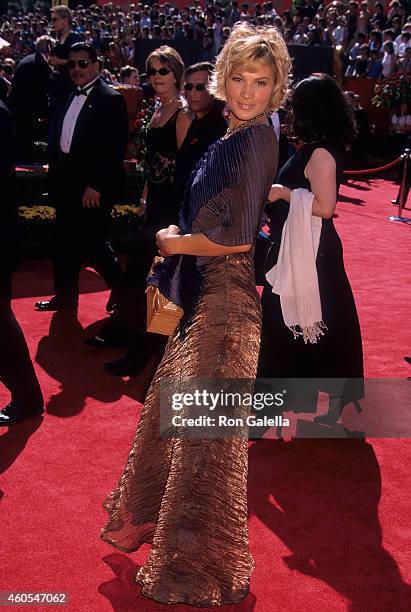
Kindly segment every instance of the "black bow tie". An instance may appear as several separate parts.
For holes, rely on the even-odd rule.
[[[76,96],[83,95],[87,96],[89,91],[94,87],[96,83],[94,81],[91,85],[87,86],[84,88],[79,88],[74,91],[74,93]]]

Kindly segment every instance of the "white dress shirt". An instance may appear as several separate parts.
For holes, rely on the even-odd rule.
[[[81,89],[87,90],[85,95],[74,95],[73,99],[64,117],[60,139],[60,148],[63,153],[68,154],[70,150],[73,135],[79,115],[86,101],[88,96],[92,90],[92,85],[100,78],[98,77]],[[77,88],[78,91],[81,88]]]
[[[270,116],[276,136],[278,141],[280,140],[281,130],[281,126],[280,122],[279,113],[277,112],[272,112]]]

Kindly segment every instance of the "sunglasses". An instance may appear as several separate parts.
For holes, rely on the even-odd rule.
[[[79,60],[68,60],[67,63],[67,67],[69,70],[73,69],[77,65],[79,68],[84,69],[88,67],[91,62],[90,60],[81,59]]]
[[[191,91],[194,89],[197,91],[201,92],[206,90],[206,84],[202,83],[195,84],[191,83],[185,83],[184,86],[184,90],[187,91]]]
[[[170,70],[164,67],[163,67],[158,70],[154,69],[155,68],[150,68],[147,70],[147,74],[149,77],[154,76],[158,73],[159,75],[164,76],[165,76],[171,72]]]
[[[59,17],[53,17],[52,19],[51,17],[51,22],[53,22],[53,23],[58,21],[59,20],[63,18]]]

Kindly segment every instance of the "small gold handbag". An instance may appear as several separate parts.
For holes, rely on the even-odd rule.
[[[146,290],[147,300],[147,331],[153,333],[169,336],[174,332],[180,320],[183,313],[182,309],[167,298],[161,293],[157,287],[149,285]],[[151,275],[156,266],[163,261],[163,257],[155,257],[151,268],[150,275]]]

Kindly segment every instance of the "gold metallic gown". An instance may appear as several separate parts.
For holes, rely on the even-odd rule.
[[[248,544],[247,507],[247,439],[243,437],[213,439],[163,438],[159,432],[160,410],[160,382],[165,378],[253,378],[256,372],[260,340],[260,302],[254,284],[253,255],[249,253],[209,258],[203,269],[203,289],[185,334],[181,335],[178,329],[170,339],[149,391],[124,473],[117,487],[104,502],[110,519],[102,532],[103,539],[125,552],[135,551],[143,543],[152,543],[147,560],[134,579],[142,585],[143,594],[162,603],[184,603],[201,607],[239,602],[247,595],[253,563]],[[264,145],[271,157],[264,166],[262,183],[249,205],[256,209],[250,223],[254,242],[266,197],[275,172],[277,149],[272,130],[265,126],[255,126],[254,130],[248,129],[253,151]],[[205,233],[206,212],[198,216],[197,228]]]

